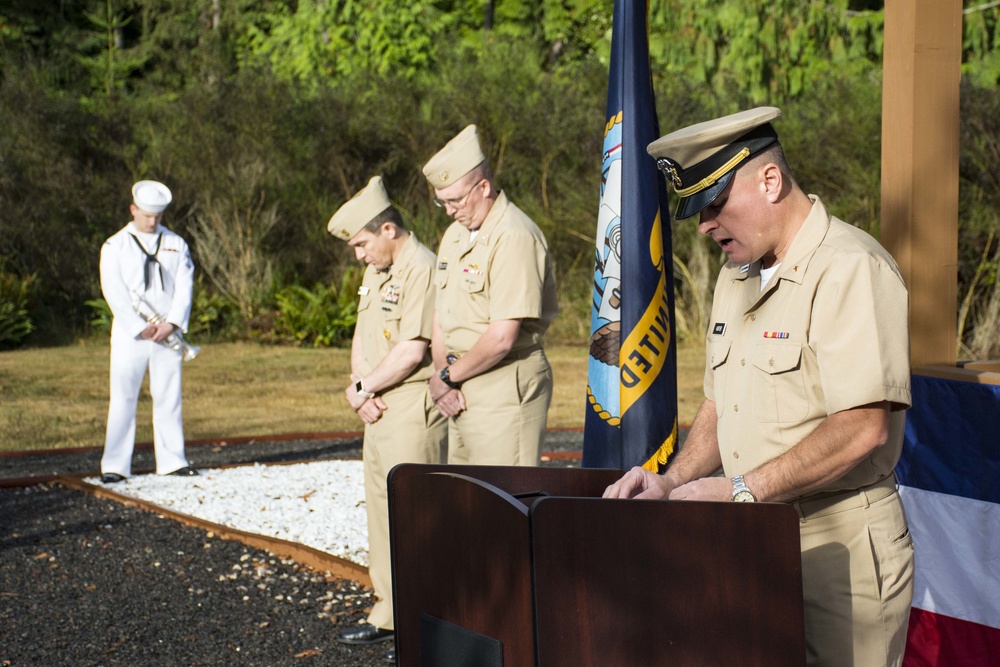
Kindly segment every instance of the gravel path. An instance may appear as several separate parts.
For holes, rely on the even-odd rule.
[[[0,488],[0,667],[27,665],[353,665],[364,667],[385,664],[382,659],[391,642],[372,647],[349,647],[335,642],[337,634],[365,620],[372,592],[354,582],[334,579],[273,555],[161,517],[155,514],[48,483],[21,488]],[[304,440],[189,447],[188,456],[199,468],[238,463],[347,459],[360,457],[360,438],[345,438],[322,441]],[[100,452],[92,452],[0,458],[0,479],[52,474],[93,472],[99,468]],[[580,451],[582,436],[579,432],[549,432],[545,452]],[[152,452],[139,450],[134,469],[152,468]],[[577,466],[579,461],[557,459],[544,465]]]

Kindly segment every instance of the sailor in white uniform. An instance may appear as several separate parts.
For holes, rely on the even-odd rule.
[[[175,331],[186,332],[191,309],[194,268],[187,243],[179,236],[161,225],[163,213],[173,198],[170,191],[162,182],[143,180],[132,187],[133,202],[130,206],[132,221],[105,242],[101,250],[100,269],[102,292],[112,312],[110,379],[110,402],[105,445],[101,465],[103,483],[119,482],[130,475],[135,436],[136,408],[142,381],[148,367],[150,379],[149,387],[153,403],[153,432],[157,474],[198,475],[186,460],[182,421],[181,372],[183,354],[162,343]],[[164,319],[158,323],[150,323],[134,307],[136,295],[141,295]]]

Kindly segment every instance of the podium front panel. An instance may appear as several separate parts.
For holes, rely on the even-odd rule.
[[[727,665],[778,667],[804,665],[805,658],[798,514],[786,505],[593,499],[587,498],[547,498],[537,501],[531,509],[538,660],[540,667],[630,665],[656,666]]]
[[[526,505],[493,485],[448,471],[430,474],[401,475],[397,480],[390,474],[391,532],[397,660],[400,666],[434,665],[433,655],[426,664],[419,657],[436,649],[422,646],[421,623],[437,630],[425,632],[428,641],[441,646],[441,624],[427,624],[427,616],[501,643],[504,666],[535,665],[531,587],[530,536]]]

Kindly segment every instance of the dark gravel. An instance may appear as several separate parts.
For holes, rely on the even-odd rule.
[[[337,635],[366,619],[372,591],[353,581],[339,580],[235,541],[228,541],[149,512],[65,488],[55,482],[0,489],[0,667],[28,665],[120,666],[173,665],[380,665],[392,642],[370,647],[350,647],[335,642]],[[188,457],[197,468],[239,463],[359,458],[361,438],[323,439],[189,446]],[[0,480],[66,473],[92,473],[99,469],[100,451],[0,458]],[[580,451],[581,432],[549,432],[545,448],[546,452]],[[152,469],[152,451],[137,450],[134,470]],[[543,465],[577,466],[578,459],[557,459]]]

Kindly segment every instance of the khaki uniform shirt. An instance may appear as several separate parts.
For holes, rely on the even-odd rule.
[[[522,319],[519,335],[511,352],[537,346],[558,310],[555,282],[546,240],[532,220],[500,193],[474,239],[470,243],[470,230],[456,222],[447,229],[439,247],[435,280],[437,288],[437,315],[447,353],[462,355],[470,350],[493,320]]]
[[[392,348],[401,341],[423,338],[429,341],[432,336],[434,305],[434,292],[431,283],[435,256],[411,233],[392,266],[387,271],[379,271],[369,265],[366,269],[359,292],[358,316],[356,329],[361,341],[362,357],[360,372],[366,376],[381,362]],[[402,382],[426,382],[433,370],[429,350],[420,366]]]
[[[830,216],[820,199],[812,194],[813,206],[780,266],[764,290],[760,292],[760,261],[748,266],[725,265],[717,282],[707,340],[705,395],[716,404],[719,448],[727,477],[745,473],[793,448],[832,413],[881,401],[893,402],[889,441],[841,478],[814,493],[857,489],[891,475],[901,451],[905,408],[910,405],[910,382],[907,291],[896,264],[889,254],[867,233]]]

